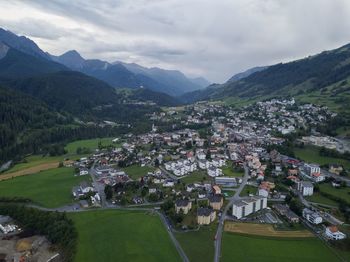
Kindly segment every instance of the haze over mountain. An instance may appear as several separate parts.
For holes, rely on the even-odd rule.
[[[110,63],[96,59],[89,59],[85,60],[77,51],[71,50],[59,56],[51,56],[53,60],[63,64],[73,70],[79,71],[91,76],[95,77],[108,83],[112,86],[118,88],[135,88],[144,87],[156,91],[166,93],[170,95],[177,96],[187,92],[197,90],[207,86],[207,82],[204,78],[200,78],[193,80],[187,77],[179,71],[173,70],[166,70],[158,68],[149,68],[143,67],[137,64],[131,64],[118,61],[114,63]]]

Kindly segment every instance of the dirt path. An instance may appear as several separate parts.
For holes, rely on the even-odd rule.
[[[40,164],[39,165],[31,167],[21,170],[6,174],[0,175],[0,181],[10,179],[14,177],[22,176],[31,174],[38,173],[38,172],[51,169],[56,168],[59,166],[59,162],[54,162],[50,163]]]
[[[224,230],[228,232],[247,234],[254,235],[268,236],[275,237],[289,237],[293,238],[306,237],[313,237],[312,233],[306,230],[293,230],[287,231],[289,230],[275,230],[272,225],[266,224],[260,224],[244,223],[226,222],[225,225]]]

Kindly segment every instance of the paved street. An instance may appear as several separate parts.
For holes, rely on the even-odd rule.
[[[227,213],[229,209],[232,205],[234,201],[240,199],[240,194],[247,182],[249,175],[249,170],[247,166],[244,166],[245,173],[243,179],[242,177],[242,182],[238,189],[236,191],[232,198],[231,198],[229,202],[225,207],[222,213],[219,223],[215,239],[215,251],[214,262],[218,262],[220,261],[221,253],[222,231],[223,232],[224,223],[226,216]]]

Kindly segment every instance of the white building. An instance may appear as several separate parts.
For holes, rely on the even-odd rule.
[[[314,173],[319,173],[321,172],[320,167],[318,164],[305,164],[304,167],[304,169],[309,176],[310,176]]]
[[[319,213],[313,211],[307,208],[304,208],[302,213],[303,217],[307,219],[310,223],[318,225],[316,224],[319,224],[323,222],[322,218],[319,214]]]
[[[269,191],[264,188],[259,188],[258,191],[258,196],[266,197],[267,198],[269,194]]]
[[[232,210],[232,215],[239,219],[246,216],[263,209],[267,207],[267,198],[265,197],[255,196],[253,197],[247,197],[240,200],[238,200],[233,203]]]
[[[346,235],[344,233],[340,232],[336,226],[330,226],[326,228],[325,233],[327,238],[334,240],[338,240],[345,239],[346,237]]]
[[[197,159],[200,160],[205,160],[206,158],[206,154],[204,152],[201,152],[197,153]]]
[[[298,182],[297,186],[297,190],[302,193],[303,196],[309,196],[313,195],[313,189],[314,187],[312,183],[307,181],[302,181]]]
[[[311,176],[312,180],[317,183],[320,182],[324,181],[325,180],[325,176],[324,176],[320,173],[312,173]]]
[[[221,169],[213,166],[209,167],[207,170],[207,174],[211,177],[223,176],[221,175],[223,174]]]

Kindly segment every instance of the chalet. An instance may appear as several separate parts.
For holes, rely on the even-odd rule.
[[[329,172],[339,175],[343,170],[343,167],[341,165],[335,164],[330,164],[329,167]]]
[[[215,194],[217,195],[212,195],[208,197],[209,205],[215,210],[220,210],[223,204],[223,196],[221,195]]]
[[[184,213],[182,214],[186,214],[191,210],[192,206],[192,202],[188,200],[184,199],[180,199],[175,202],[175,209],[176,213],[179,213],[181,211]]]
[[[208,225],[215,220],[216,216],[216,212],[213,209],[209,208],[198,208],[197,213],[197,223],[200,225]]]

